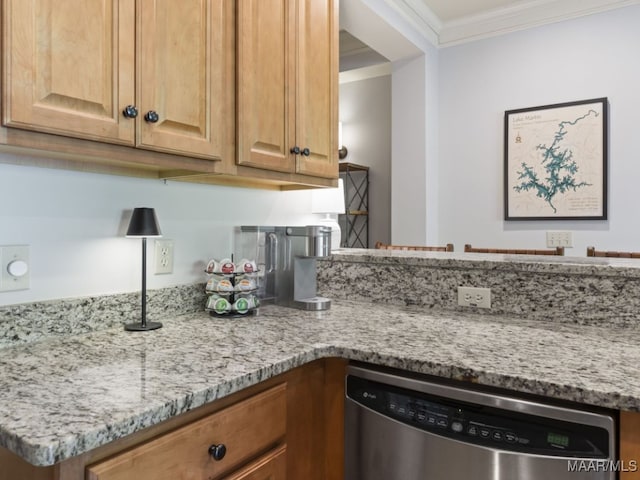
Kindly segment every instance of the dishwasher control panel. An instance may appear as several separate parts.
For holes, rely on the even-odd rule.
[[[411,426],[434,434],[496,449],[535,454],[568,457],[608,458],[608,432],[602,428],[541,417],[533,415],[463,402],[396,387],[349,375],[346,384],[348,397],[362,405],[383,415]]]

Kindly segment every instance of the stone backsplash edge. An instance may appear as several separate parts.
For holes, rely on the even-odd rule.
[[[109,295],[73,298],[3,306],[0,307],[0,348],[46,339],[44,338],[78,334],[111,328],[141,320],[141,292]],[[180,285],[147,291],[147,320],[157,320],[177,315],[203,311],[206,300],[205,284]]]
[[[471,260],[463,255],[458,258],[430,253],[424,255],[403,253],[382,256],[380,251],[353,250],[318,261],[317,285],[319,294],[338,300],[342,299],[391,305],[423,307],[427,311],[444,311],[513,316],[551,321],[604,326],[636,326],[640,317],[640,260],[637,268],[623,262],[554,262],[514,261],[505,257],[494,260]],[[53,300],[24,304],[0,306],[0,348],[60,336],[78,334],[115,327],[140,319],[140,292]],[[148,319],[155,320],[204,310],[206,299],[204,283],[186,284],[148,291]],[[464,308],[457,305],[457,286],[491,287],[491,309]]]
[[[501,262],[478,262],[402,257],[388,258],[372,257],[369,262],[363,262],[363,256],[335,255],[318,263],[318,291],[322,295],[335,300],[343,299],[401,306],[411,305],[431,310],[501,315],[575,324],[624,327],[637,325],[640,315],[640,269],[606,268],[595,265],[563,265],[533,264],[529,269],[525,263]],[[457,290],[459,286],[483,287],[491,289],[491,308],[459,307],[457,303]],[[474,268],[463,268],[471,263]]]

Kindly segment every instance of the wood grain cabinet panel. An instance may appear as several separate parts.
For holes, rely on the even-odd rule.
[[[338,47],[337,0],[244,0],[238,3],[238,43],[237,160],[238,164],[265,169],[328,178],[338,178],[337,163]]]
[[[177,479],[210,480],[232,472],[284,440],[286,431],[286,384],[281,384],[268,390],[179,429],[87,468],[87,480],[173,480]],[[214,460],[209,453],[209,446],[224,444],[227,452],[221,460]],[[256,480],[284,478],[280,476],[250,476],[230,477]],[[274,464],[262,471],[276,470],[276,464],[284,460],[274,460]]]
[[[620,480],[640,480],[640,413],[636,412],[622,411],[620,414],[620,421],[619,444],[620,452],[619,456],[623,470],[619,473]]]
[[[5,0],[3,15],[4,58],[3,73],[3,123],[8,126],[91,139],[133,145],[135,124],[121,115],[122,107],[134,103],[135,60],[134,55],[135,29],[135,3],[127,0]]]
[[[139,113],[137,119],[137,146],[149,149],[209,158],[221,158],[224,153],[226,129],[235,129],[232,113],[235,77],[233,67],[227,60],[227,52],[232,50],[232,29],[229,25],[232,17],[233,2],[220,0],[139,0],[137,38],[139,72],[137,90]],[[157,118],[155,122],[146,116],[155,111]]]
[[[298,58],[296,92],[296,139],[300,148],[309,148],[309,155],[298,155],[297,173],[333,178],[337,178],[338,161],[337,130],[338,123],[337,104],[338,93],[337,52],[337,0],[299,0],[297,29],[298,39]]]
[[[262,458],[254,462],[247,467],[238,472],[227,477],[223,480],[286,480],[286,446],[282,446],[277,449],[269,453]]]
[[[238,3],[238,91],[237,113],[238,129],[238,164],[278,171],[295,172],[295,155],[289,153],[295,142],[295,56],[296,52],[295,31],[295,0],[244,0]]]
[[[215,160],[232,155],[234,122],[234,4],[227,0],[75,0],[6,0],[3,19],[5,50],[3,105],[4,125],[55,134],[121,144],[170,153]],[[122,112],[130,105],[137,113],[126,115]]]

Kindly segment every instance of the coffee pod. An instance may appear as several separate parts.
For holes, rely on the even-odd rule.
[[[250,307],[251,309],[258,308],[259,306],[259,300],[257,296],[253,295],[250,295],[246,297],[249,302]]]
[[[234,287],[231,281],[228,279],[214,275],[207,281],[206,288],[206,292],[225,292],[229,293],[234,291]]]
[[[236,266],[236,270],[237,272],[248,273],[253,273],[257,272],[256,262],[251,260],[246,259],[242,259]]]
[[[223,278],[218,282],[217,287],[217,291],[220,292],[231,292],[235,289],[231,281]]]
[[[212,295],[209,299],[207,303],[207,309],[212,310],[218,314],[223,314],[229,312],[231,308],[229,301],[225,298],[217,295]]]
[[[231,274],[235,273],[236,269],[234,263],[229,259],[224,259],[219,262],[219,273],[226,274]]]
[[[213,310],[215,303],[216,300],[222,297],[216,294],[211,294],[213,295],[208,296],[206,304],[206,309],[209,310]]]
[[[212,277],[208,279],[205,290],[208,292],[215,292],[218,281],[217,277]]]
[[[256,288],[256,283],[254,279],[245,277],[238,280],[237,279],[236,283],[235,287],[236,291],[245,292],[253,290],[257,289]]]
[[[250,308],[250,304],[248,299],[242,297],[237,299],[234,303],[233,308],[237,313],[243,314],[248,312]]]
[[[205,272],[209,274],[213,274],[218,268],[218,265],[216,261],[212,259],[212,260],[209,261],[205,269]]]

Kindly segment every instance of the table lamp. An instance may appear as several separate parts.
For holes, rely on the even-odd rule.
[[[143,331],[154,330],[162,327],[162,323],[158,322],[147,322],[146,317],[146,239],[149,237],[157,238],[162,236],[158,223],[154,208],[134,208],[126,235],[129,238],[142,238],[142,302],[141,319],[140,323],[129,323],[125,325],[125,330],[130,331]]]
[[[312,213],[318,213],[326,215],[320,222],[324,225],[330,226],[332,230],[331,239],[331,250],[336,250],[340,248],[341,244],[341,230],[336,215],[345,213],[345,203],[343,179],[338,179],[339,184],[337,188],[325,188],[317,189],[312,192]]]

